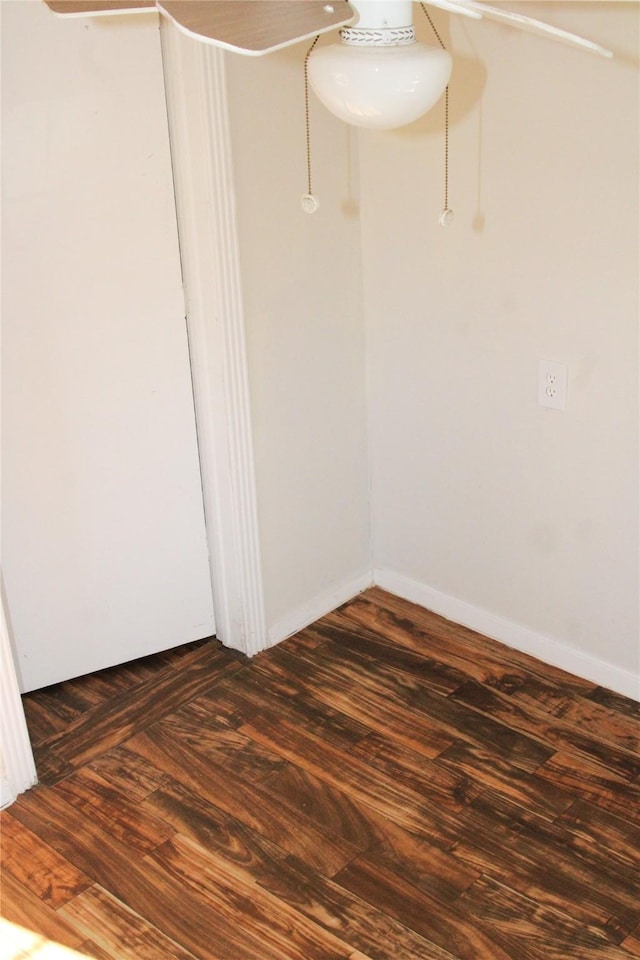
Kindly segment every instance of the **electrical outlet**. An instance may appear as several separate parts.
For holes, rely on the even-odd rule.
[[[559,410],[565,410],[567,401],[567,387],[568,373],[566,364],[545,360],[540,360],[538,371],[538,403],[543,406]]]

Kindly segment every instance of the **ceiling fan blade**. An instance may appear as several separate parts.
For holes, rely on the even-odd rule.
[[[464,15],[471,19],[475,19],[478,20],[482,18],[482,14],[470,8],[468,9],[457,0],[427,0],[428,6],[433,6],[451,12]]]
[[[474,11],[485,17],[552,39],[581,48],[609,59],[613,56],[613,52],[596,43],[552,25],[518,13],[495,8],[477,0],[457,0],[454,4],[457,8],[457,12],[463,12]]]
[[[171,19],[182,32],[199,40],[240,53],[257,56],[271,52],[347,24],[354,18],[354,12],[347,0],[253,0],[170,0],[157,0],[160,11]]]
[[[106,15],[122,13],[133,13],[155,11],[156,7],[155,0],[44,0],[49,8],[56,14],[64,16],[89,16]]]

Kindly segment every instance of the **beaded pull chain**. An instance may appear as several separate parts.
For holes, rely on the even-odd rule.
[[[307,177],[307,193],[301,197],[301,204],[304,212],[310,214],[315,213],[319,207],[319,201],[312,191],[311,152],[310,129],[309,91],[308,68],[308,60],[318,41],[320,34],[314,40],[305,57],[304,66],[304,89],[305,111],[306,153]]]
[[[449,86],[447,85],[445,92],[445,136],[444,159],[444,206],[439,218],[439,224],[444,227],[449,226],[452,221],[454,216],[453,212],[449,207]],[[445,46],[440,36],[424,3],[419,3],[431,27],[442,50],[446,50]]]

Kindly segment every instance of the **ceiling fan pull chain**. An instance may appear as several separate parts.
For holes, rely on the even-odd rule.
[[[445,133],[444,156],[444,206],[439,218],[439,222],[441,226],[449,226],[453,219],[454,213],[449,207],[449,86],[447,85],[445,92]],[[419,3],[431,27],[442,50],[446,50],[445,46],[440,36],[424,3]]]
[[[307,177],[307,193],[302,196],[301,203],[303,211],[310,214],[316,212],[319,207],[319,200],[313,195],[312,188],[311,157],[310,124],[309,91],[308,68],[308,60],[318,41],[320,35],[317,35],[314,40],[305,57],[304,66],[304,83],[305,117],[306,151]]]

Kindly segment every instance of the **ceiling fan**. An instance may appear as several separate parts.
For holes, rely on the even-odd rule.
[[[345,121],[360,126],[387,128],[408,124],[429,110],[445,91],[451,71],[451,57],[446,51],[416,42],[410,0],[240,0],[44,0],[52,11],[62,15],[88,16],[156,11],[171,19],[180,31],[198,40],[245,55],[260,56],[341,27],[339,43],[314,49],[307,59],[310,84],[326,107]],[[515,12],[496,8],[478,0],[429,0],[429,5],[476,19],[485,17],[611,58],[612,53],[598,44],[551,25]]]
[[[351,125],[387,130],[409,124],[430,110],[444,93],[446,102],[445,143],[445,171],[448,167],[448,85],[453,63],[428,15],[426,3],[420,3],[437,37],[439,48],[415,41],[412,0],[226,0],[44,0],[54,13],[65,16],[91,16],[158,11],[173,22],[179,31],[202,42],[248,56],[262,56],[304,40],[315,39],[304,61],[307,134],[308,193],[302,197],[303,210],[313,213],[319,204],[311,191],[309,139],[308,83],[328,110]],[[475,19],[487,18],[609,58],[613,53],[592,41],[517,12],[497,8],[479,0],[428,0],[428,5]],[[340,42],[315,47],[319,35],[339,29]],[[440,222],[446,226],[452,217],[447,202],[447,176],[445,172],[445,203]]]

